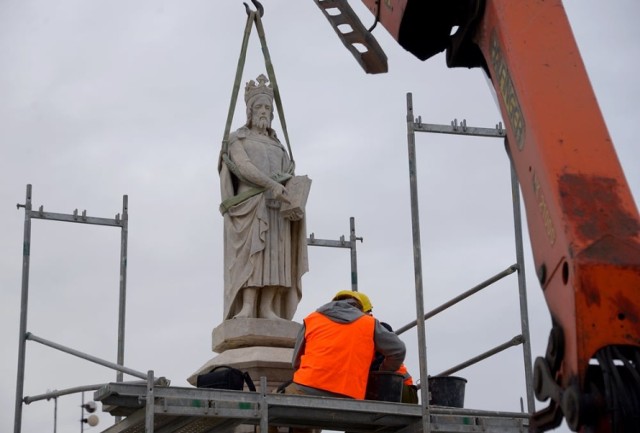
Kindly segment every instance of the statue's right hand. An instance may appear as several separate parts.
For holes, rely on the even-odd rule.
[[[273,196],[275,199],[286,203],[290,203],[290,201],[287,196],[287,191],[285,187],[281,184],[279,183],[275,183],[275,184],[271,189]]]

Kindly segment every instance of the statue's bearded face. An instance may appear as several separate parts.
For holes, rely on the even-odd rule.
[[[257,97],[252,106],[252,116],[251,120],[253,126],[262,130],[265,130],[272,125],[271,124],[273,109],[271,99],[267,96],[261,96],[263,95]]]

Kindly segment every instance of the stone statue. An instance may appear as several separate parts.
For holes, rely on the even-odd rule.
[[[228,144],[222,148],[219,164],[222,203],[220,209],[224,217],[224,319],[241,318],[292,319],[301,298],[301,276],[308,271],[308,264],[304,210],[299,207],[290,209],[290,192],[285,186],[294,174],[294,165],[286,149],[279,141],[271,125],[274,116],[273,101],[273,89],[264,75],[257,77],[257,83],[252,80],[246,84],[245,93],[247,120],[245,125],[229,135]]]

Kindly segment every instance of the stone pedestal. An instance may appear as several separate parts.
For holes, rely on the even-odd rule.
[[[215,366],[226,365],[248,372],[259,391],[261,377],[267,377],[267,392],[273,392],[283,383],[291,380],[293,375],[292,362],[293,349],[296,337],[301,327],[299,323],[286,320],[275,320],[256,318],[240,318],[226,320],[212,331],[212,350],[218,354],[193,373],[187,380],[191,385],[196,386],[198,374],[209,373]],[[233,433],[254,433],[254,427],[242,425],[235,428]],[[274,427],[270,431],[276,432],[280,431]]]
[[[261,376],[267,377],[267,391],[271,392],[284,382],[291,380],[293,371],[291,364],[294,344],[298,332],[301,327],[299,323],[286,320],[275,320],[255,318],[243,318],[226,320],[212,331],[212,351],[220,353],[208,361],[192,374],[186,381],[195,386],[198,375],[209,372],[215,367],[221,365],[228,365],[249,373],[258,388]]]

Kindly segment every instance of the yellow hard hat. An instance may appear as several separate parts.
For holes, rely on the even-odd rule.
[[[372,305],[370,300],[367,295],[363,293],[349,290],[341,290],[334,296],[333,300],[339,300],[348,298],[352,298],[358,300],[362,307],[362,309],[366,314],[372,310]]]
[[[359,292],[356,292],[358,295],[363,306],[363,310],[366,314],[367,313],[371,312],[372,308],[372,304],[368,296],[363,293]]]

